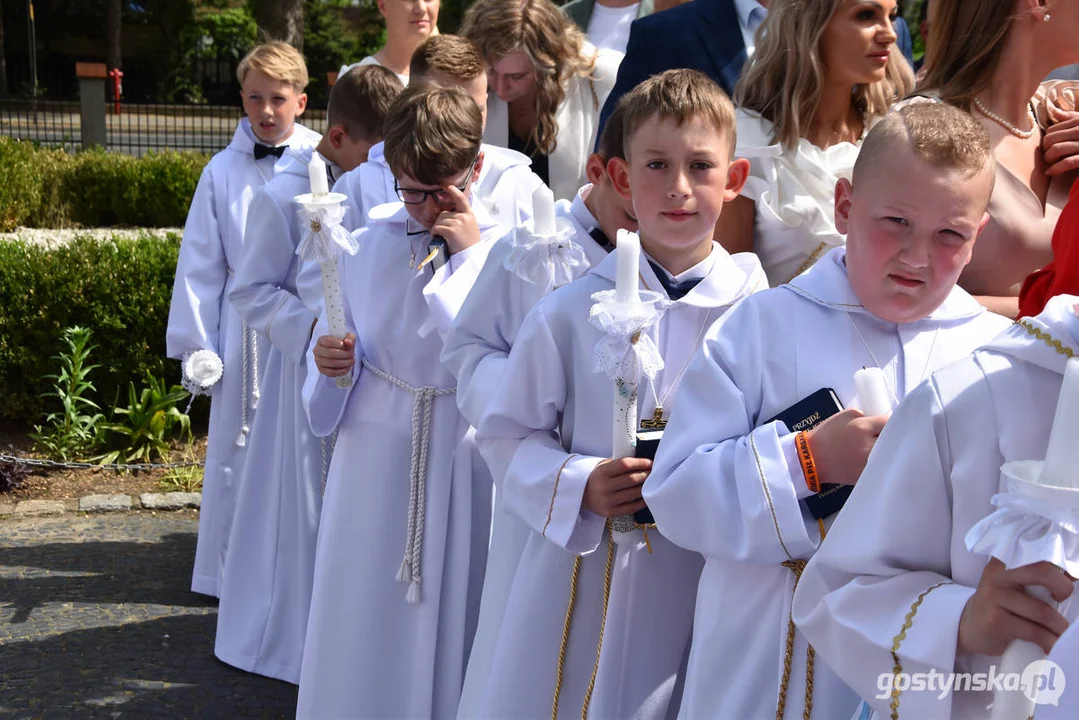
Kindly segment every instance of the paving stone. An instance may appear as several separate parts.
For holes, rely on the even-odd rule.
[[[61,514],[66,510],[63,501],[49,500],[25,500],[19,502],[16,507],[14,514],[18,516],[50,515]]]
[[[6,516],[14,514],[16,510],[16,503],[0,503],[0,516]]]
[[[200,507],[202,493],[174,492],[168,493],[145,493],[138,497],[144,509],[176,510],[191,507]]]
[[[78,506],[78,510],[82,512],[110,512],[130,510],[132,505],[130,496],[126,494],[97,494],[85,496],[79,499]]]

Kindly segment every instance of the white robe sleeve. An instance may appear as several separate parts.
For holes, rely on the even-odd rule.
[[[959,619],[974,589],[951,582],[951,553],[966,552],[960,536],[957,548],[953,539],[951,486],[952,460],[948,444],[948,430],[936,386],[932,380],[910,393],[890,420],[872,452],[858,485],[836,520],[819,552],[808,564],[797,587],[793,605],[793,619],[823,659],[856,692],[887,717],[891,715],[891,694],[883,679],[899,669],[906,674],[955,671]],[[953,693],[940,699],[937,692],[909,692],[899,694],[901,718],[950,718]]]
[[[297,262],[296,244],[290,233],[293,224],[272,196],[264,188],[255,195],[250,205],[243,249],[234,287],[229,297],[238,311],[252,328],[264,335],[269,342],[293,362],[302,363],[316,316],[295,293],[284,286],[293,264]]]
[[[520,517],[534,530],[561,547],[579,554],[589,554],[599,546],[605,526],[605,519],[581,508],[586,482],[592,471],[604,458],[566,452],[562,445],[559,430],[567,399],[566,366],[572,367],[572,358],[561,358],[541,305],[528,316],[505,365],[502,388],[493,399],[481,423],[477,440],[495,478],[502,478],[504,508]]]
[[[186,352],[203,349],[213,350],[220,356],[219,333],[221,317],[226,300],[224,296],[229,270],[218,219],[213,183],[212,166],[208,165],[202,173],[193,198],[185,225],[179,254],[169,315],[166,337],[168,358],[181,359]]]
[[[328,334],[328,322],[326,314],[322,312],[312,334],[312,341],[306,354],[307,370],[302,392],[302,402],[313,434],[317,437],[328,437],[337,428],[352,391],[356,384],[361,372],[363,352],[358,336],[355,345],[354,365],[350,374],[353,383],[347,388],[337,388],[337,379],[324,376],[318,369],[314,359],[314,347],[318,338]],[[343,295],[343,309],[347,333],[357,334],[347,291]],[[346,278],[348,262],[339,261],[338,265],[342,287],[347,288]]]
[[[807,558],[816,550],[819,534],[815,527],[811,531],[800,503],[805,483],[785,425],[777,422],[754,428],[760,414],[768,367],[766,353],[759,342],[747,343],[742,339],[758,336],[760,321],[755,305],[743,303],[710,329],[701,349],[690,363],[675,400],[674,410],[642,492],[661,532],[674,543],[704,555],[757,564],[776,565],[792,559]]]
[[[544,288],[521,279],[502,264],[512,248],[509,239],[501,239],[493,248],[470,293],[463,303],[447,335],[441,358],[442,362],[455,376],[458,382],[457,401],[459,409],[470,424],[477,427],[484,413],[500,388],[506,361],[526,312],[542,297]]]
[[[443,339],[448,335],[452,324],[475,283],[491,249],[492,240],[482,240],[460,252],[450,256],[449,261],[435,272],[432,278],[424,288],[423,294],[428,306],[434,326]]]
[[[351,232],[366,225],[366,218],[363,206],[362,185],[360,169],[358,167],[345,173],[334,184],[331,192],[343,194],[348,198],[345,203],[346,211],[341,225]]]

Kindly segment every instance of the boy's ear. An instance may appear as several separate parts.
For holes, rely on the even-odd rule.
[[[340,149],[343,141],[347,133],[342,125],[334,125],[327,128],[326,136],[329,140],[332,147],[336,149]]]
[[[849,217],[852,205],[852,198],[853,188],[851,182],[845,178],[841,178],[837,183],[835,189],[835,222],[837,231],[841,234],[847,234],[849,221]]]
[[[726,188],[724,195],[724,201],[727,202],[733,201],[741,192],[748,178],[750,168],[750,164],[748,160],[743,158],[739,158],[732,161],[728,167]]]
[[[599,153],[593,153],[589,155],[586,164],[586,177],[589,183],[598,184],[606,174],[606,162]]]
[[[628,202],[632,201],[629,174],[628,162],[622,158],[614,157],[607,162],[606,172],[610,179],[612,185],[619,197]]]
[[[469,182],[472,183],[478,182],[485,159],[484,152],[481,150],[477,156],[477,158],[473,172]]]
[[[306,93],[301,92],[298,97],[297,109],[296,114],[296,118],[303,114],[307,104],[307,97]]]

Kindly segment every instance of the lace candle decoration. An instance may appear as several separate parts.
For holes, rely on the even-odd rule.
[[[640,257],[640,239],[636,234],[620,235],[615,251],[617,260],[615,294],[612,309],[616,315],[631,316],[634,309],[640,305],[638,278]],[[613,398],[614,414],[612,432],[612,458],[633,457],[637,424],[636,390],[637,380],[634,373],[634,378],[621,378],[615,382]],[[631,343],[639,342],[639,337],[630,339]]]
[[[1001,474],[1005,490],[992,498],[995,511],[971,528],[965,539],[968,550],[998,558],[1009,570],[1042,561],[1055,563],[1073,577],[1079,576],[1079,449],[1075,442],[1079,428],[1079,358],[1071,358],[1067,363],[1049,440],[1046,461],[1012,461],[1001,466]],[[1034,714],[1037,696],[1034,688],[996,690],[990,716],[991,720],[1025,720]],[[1029,665],[1046,657],[1040,646],[1023,640],[1015,640],[1006,649],[999,664],[999,675],[1014,673],[1021,676]],[[1027,593],[1053,606],[1055,602],[1044,586],[1026,586]]]
[[[354,256],[359,248],[350,233],[340,226],[347,208],[343,205],[348,198],[343,194],[329,192],[326,165],[316,151],[308,165],[309,176],[312,192],[294,197],[299,206],[300,221],[307,227],[307,233],[296,252],[303,261],[317,261],[320,267],[323,290],[323,301],[330,335],[343,340],[347,334],[343,306],[343,293],[339,278],[338,259],[342,251]],[[352,386],[352,379],[350,375],[336,377],[336,387],[344,389]]]
[[[890,415],[893,409],[883,370],[876,367],[864,367],[855,373],[854,380],[862,412],[867,416]]]

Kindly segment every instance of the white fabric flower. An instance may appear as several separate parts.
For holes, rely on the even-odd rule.
[[[351,234],[341,224],[347,208],[342,204],[301,204],[298,212],[302,227],[306,228],[306,234],[295,252],[302,260],[322,262],[334,261],[342,250],[353,256],[358,252],[358,244]]]
[[[193,395],[209,394],[210,390],[221,378],[223,374],[223,364],[221,359],[213,350],[203,349],[186,353],[183,359],[183,373],[182,386]]]
[[[573,241],[575,232],[571,224],[562,218],[558,218],[556,233],[548,236],[535,234],[528,227],[519,227],[514,231],[512,251],[504,263],[505,268],[528,282],[548,288],[560,287],[571,282],[589,268],[589,263],[583,248]]]
[[[664,361],[649,331],[665,311],[668,303],[661,294],[649,291],[640,291],[640,304],[626,305],[615,300],[615,289],[592,294],[593,304],[588,318],[592,325],[605,333],[594,350],[594,371],[603,372],[612,380],[622,379],[634,385],[638,382],[638,372],[652,380],[664,366]]]

